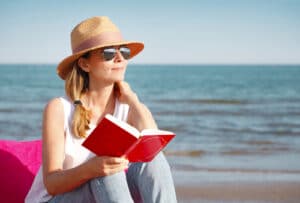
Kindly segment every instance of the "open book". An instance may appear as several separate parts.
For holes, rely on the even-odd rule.
[[[152,160],[170,141],[174,138],[175,134],[171,132],[154,129],[147,129],[140,132],[135,128],[125,122],[121,121],[109,114],[107,114],[100,122],[97,126],[85,140],[82,145],[84,146],[99,156],[106,156],[123,157],[127,158],[131,162],[147,162]]]

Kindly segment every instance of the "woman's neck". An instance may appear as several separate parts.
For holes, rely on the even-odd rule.
[[[93,88],[89,89],[85,96],[85,105],[86,103],[88,109],[92,112],[92,123],[98,123],[101,118],[106,114],[108,113],[112,114],[115,106],[115,105],[115,104],[114,84],[109,85],[104,85],[101,87]]]

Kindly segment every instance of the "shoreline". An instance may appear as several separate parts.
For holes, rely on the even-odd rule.
[[[286,202],[293,203],[300,202],[300,182],[278,181],[246,182],[238,182],[227,182],[201,183],[198,185],[191,185],[185,184],[175,185],[177,194],[178,202],[224,202],[228,203],[239,202],[261,202],[265,203],[270,202],[281,203]]]
[[[239,202],[248,203],[300,203],[300,174],[299,170],[293,170],[284,168],[278,169],[268,169],[254,168],[250,169],[244,168],[228,168],[224,167],[220,168],[207,167],[192,167],[173,165],[172,172],[177,194],[178,202],[187,202],[191,203],[195,202],[214,203],[235,203]]]

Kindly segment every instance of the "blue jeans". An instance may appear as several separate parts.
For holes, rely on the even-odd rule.
[[[177,203],[175,189],[169,165],[163,154],[159,153],[151,162],[145,163],[130,163],[129,167],[127,172],[120,172],[112,175],[93,179],[74,190],[70,192],[58,195],[52,198],[48,203],[79,203],[83,202],[94,203],[131,203],[135,202],[152,203],[152,202],[159,203]]]

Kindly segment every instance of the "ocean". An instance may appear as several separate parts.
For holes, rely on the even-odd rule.
[[[150,108],[158,124],[159,128],[175,132],[177,137],[167,146],[165,152],[176,177],[181,177],[174,180],[179,184],[183,182],[193,184],[207,181],[258,180],[300,180],[300,65],[145,65],[129,64],[126,75],[126,79],[142,101]],[[56,74],[56,65],[25,64],[9,65],[1,64],[0,69],[0,139],[21,140],[40,139],[43,108],[49,99],[64,95],[64,83]]]

